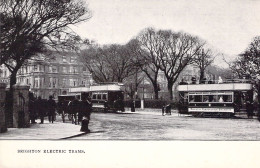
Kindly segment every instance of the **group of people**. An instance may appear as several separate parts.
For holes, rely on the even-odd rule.
[[[89,131],[88,126],[92,110],[92,106],[91,99],[89,98],[82,98],[82,101],[80,101],[75,97],[73,100],[69,101],[59,101],[57,104],[54,99],[53,101],[53,96],[49,96],[49,99],[47,100],[42,99],[40,96],[36,99],[34,98],[32,94],[30,94],[29,99],[29,110],[30,120],[32,124],[36,123],[36,121],[35,120],[39,118],[42,121],[39,123],[43,124],[44,123],[44,119],[47,115],[48,116],[49,122],[52,123],[56,120],[56,110],[61,116],[62,114],[62,119],[64,123],[65,121],[65,115],[67,115],[71,116],[72,123],[78,124],[82,123],[81,131],[85,131],[83,132]]]
[[[47,116],[48,116],[49,122],[52,123],[53,123],[56,117],[55,108],[56,110],[56,102],[54,101],[52,96],[49,96],[49,99],[47,100],[42,99],[40,96],[36,99],[34,98],[32,94],[30,94],[29,99],[29,112],[30,120],[32,124],[35,124],[36,122],[35,120],[39,118],[42,121],[39,123],[43,124],[44,122],[44,117]]]

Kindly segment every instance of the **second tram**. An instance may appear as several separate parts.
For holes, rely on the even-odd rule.
[[[237,81],[233,81],[216,84],[206,83],[208,84],[189,84],[179,85],[177,89],[179,93],[179,105],[178,110],[180,114],[191,114],[194,116],[208,116],[227,117],[232,116],[239,112],[246,112],[246,102],[248,101],[253,102],[253,87],[250,81],[245,82]]]

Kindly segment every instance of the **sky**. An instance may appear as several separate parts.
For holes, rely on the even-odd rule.
[[[88,7],[92,12],[92,18],[88,21],[72,27],[74,31],[84,38],[94,39],[99,44],[110,44],[114,43],[121,44],[125,44],[131,39],[138,35],[140,31],[148,27],[152,27],[156,29],[170,29],[177,32],[182,31],[199,37],[205,40],[223,55],[216,58],[215,64],[222,64],[223,62],[222,57],[229,61],[234,59],[239,54],[244,51],[255,36],[260,35],[260,0],[86,0]]]

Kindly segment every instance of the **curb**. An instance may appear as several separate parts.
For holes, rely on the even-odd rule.
[[[68,139],[72,138],[77,137],[88,134],[90,132],[86,132],[82,133],[75,135],[62,138],[60,138],[61,140],[64,139]]]

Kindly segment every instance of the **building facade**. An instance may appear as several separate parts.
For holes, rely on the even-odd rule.
[[[88,86],[93,82],[92,77],[88,70],[84,66],[82,62],[80,61],[78,56],[74,53],[69,52],[59,53],[55,52],[50,56],[46,56],[40,55],[31,60],[24,66],[20,69],[17,75],[17,83],[24,85],[30,85],[30,90],[34,95],[36,97],[40,96],[44,99],[48,99],[51,94],[56,100],[58,95],[63,95],[67,94],[70,88],[82,86]],[[1,82],[8,83],[10,74],[7,69],[3,67],[1,72],[0,78]]]

